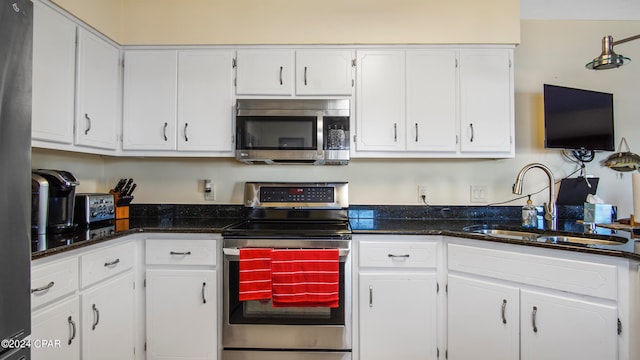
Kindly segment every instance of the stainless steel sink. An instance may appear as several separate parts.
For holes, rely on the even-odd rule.
[[[558,244],[573,244],[596,245],[620,245],[626,243],[626,239],[617,240],[609,239],[605,239],[582,237],[572,236],[550,235],[546,235],[537,237],[536,241],[543,242],[553,243]]]
[[[586,237],[555,234],[556,235],[542,234],[537,232],[522,230],[516,230],[496,228],[478,227],[469,227],[464,230],[472,233],[483,234],[493,237],[515,240],[539,242],[567,245],[604,245],[613,246],[627,243],[627,239],[621,237],[613,236],[606,238]]]
[[[471,230],[473,231],[471,232],[484,234],[496,237],[512,239],[519,240],[535,240],[540,234],[529,232],[512,230],[496,229],[486,229],[484,228],[482,229]]]

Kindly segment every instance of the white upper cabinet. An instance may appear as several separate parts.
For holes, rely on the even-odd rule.
[[[277,50],[247,49],[247,50],[237,50],[236,94],[241,95],[292,95],[294,90],[293,76],[294,76],[294,50]]]
[[[119,104],[120,86],[120,53],[119,49],[85,30],[80,27],[79,32],[78,53],[77,102],[75,144],[115,150],[117,146],[117,128],[120,118]]]
[[[458,104],[456,94],[457,73],[456,68],[456,52],[452,50],[411,50],[406,53],[407,92],[406,97],[406,123],[407,129],[406,150],[413,151],[456,152],[456,141],[457,128],[456,117]]]
[[[74,22],[60,12],[41,2],[34,1],[33,81],[32,138],[32,146],[72,151],[112,154],[118,147],[118,125],[120,121],[120,98],[121,94],[120,51],[118,47]]]
[[[501,50],[461,50],[459,55],[460,69],[460,120],[462,132],[461,149],[463,153],[477,152],[513,154],[514,115],[513,104],[513,79],[511,61],[511,51]]]
[[[41,2],[35,1],[34,6],[33,39],[33,75],[32,139],[71,145],[73,141],[76,48],[76,25],[69,19]]]
[[[177,66],[177,50],[127,50],[124,56],[123,142],[123,150],[176,150]]]
[[[406,115],[405,92],[406,86],[404,70],[405,54],[403,50],[365,50],[357,52],[357,73],[356,104],[357,137],[356,146],[358,151],[405,151],[405,122]]]
[[[206,50],[190,51],[179,51],[178,65],[178,150],[185,151],[200,151],[227,152],[232,157],[234,139],[233,118],[232,69],[233,52],[224,50]]]
[[[285,96],[304,95],[323,95],[348,96],[352,94],[353,85],[353,51],[340,49],[242,49],[237,51],[236,90],[236,95],[281,95]]]
[[[296,59],[296,95],[343,95],[347,96],[352,94],[353,85],[353,63],[354,55],[352,51],[348,50],[298,50],[295,55]]]
[[[135,150],[161,150],[187,152],[217,156],[232,156],[233,148],[233,121],[232,66],[233,52],[226,50],[126,50],[125,54],[124,87],[123,150]],[[151,153],[161,155],[171,153]]]
[[[357,52],[356,127],[355,149],[352,153],[352,157],[514,157],[513,131],[513,73],[511,64],[512,50],[508,48],[487,48],[467,49],[445,48],[406,48],[398,49],[361,50]]]

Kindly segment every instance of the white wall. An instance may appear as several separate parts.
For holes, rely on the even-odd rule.
[[[514,159],[490,160],[409,160],[355,159],[347,166],[248,166],[229,159],[106,158],[42,151],[34,152],[33,163],[49,165],[49,160],[75,173],[88,188],[106,192],[120,177],[133,177],[138,184],[135,203],[204,203],[201,191],[201,179],[211,178],[216,186],[219,204],[240,204],[242,200],[241,186],[246,181],[350,181],[350,203],[355,204],[417,204],[417,184],[428,185],[430,203],[440,205],[469,205],[470,184],[487,185],[489,190],[489,204],[513,199],[511,186],[519,169],[525,164],[536,161],[548,165],[559,179],[575,170],[575,165],[564,160],[558,151],[543,149],[542,84],[547,83],[584,88],[614,93],[615,107],[616,145],[625,136],[633,152],[640,153],[639,109],[640,99],[640,41],[616,46],[617,51],[635,60],[619,69],[598,72],[586,70],[584,64],[599,54],[601,37],[610,33],[617,39],[638,33],[640,22],[526,20],[521,22],[521,43],[515,51],[516,129],[516,155]],[[587,173],[602,178],[598,194],[607,201],[619,206],[619,217],[626,217],[631,211],[631,175],[620,175],[600,165],[600,161],[612,153],[598,153],[595,161],[587,165]],[[543,173],[534,169],[525,178],[525,194],[545,188],[547,181]],[[533,197],[535,204],[546,202],[546,191]],[[524,199],[511,204],[524,205]]]

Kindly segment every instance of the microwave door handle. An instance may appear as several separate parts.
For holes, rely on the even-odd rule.
[[[324,143],[324,125],[323,112],[319,111],[317,113],[317,155],[319,158],[323,158],[324,156],[323,150],[324,146],[323,141]]]

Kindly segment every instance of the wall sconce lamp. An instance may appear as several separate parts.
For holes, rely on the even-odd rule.
[[[612,36],[605,36],[602,41],[602,53],[584,66],[588,69],[597,70],[603,70],[620,67],[631,60],[631,59],[615,53],[612,46],[638,39],[640,39],[640,34],[637,35],[622,39],[614,42]]]

